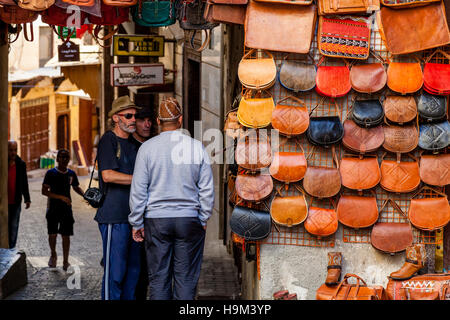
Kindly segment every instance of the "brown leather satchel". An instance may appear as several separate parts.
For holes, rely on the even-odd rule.
[[[238,77],[243,86],[250,89],[257,89],[257,90],[270,88],[275,82],[277,70],[273,56],[269,51],[252,49],[244,55],[239,64],[238,69]],[[264,53],[267,57],[263,57]]]
[[[380,186],[384,189],[390,192],[401,193],[406,193],[414,191],[420,185],[419,163],[415,157],[408,153],[408,156],[415,160],[412,162],[401,161],[401,154],[397,154],[397,159],[396,161],[384,159],[385,153],[383,153],[380,169],[381,169],[381,175]]]
[[[379,216],[376,197],[376,195],[373,191],[374,196],[370,197],[357,196],[353,195],[341,195],[337,207],[337,214],[339,222],[348,227],[357,229],[362,228],[370,227],[377,222]]]
[[[414,120],[417,116],[417,104],[413,96],[397,96],[391,95],[385,97],[383,104],[384,112],[387,119],[394,122],[402,124]]]
[[[17,4],[21,8],[33,11],[42,11],[47,9],[55,3],[55,0],[18,0]]]
[[[389,300],[450,300],[450,273],[445,273],[443,274],[427,274],[417,275],[405,280],[394,280],[390,277],[386,287],[386,293]]]
[[[409,222],[405,223],[389,222],[378,222],[372,227],[371,236],[371,243],[373,247],[383,252],[393,254],[403,251],[409,246],[412,245],[413,239],[413,235],[411,226]],[[387,198],[379,211],[380,215],[389,201],[394,208],[406,218],[405,214],[395,201],[390,198]]]
[[[356,152],[363,154],[372,152],[377,150],[384,142],[384,130],[382,125],[370,128],[365,128],[360,126],[356,124],[353,120],[348,119],[345,120],[343,125],[344,129],[344,135],[342,141],[343,145],[350,150]]]
[[[374,54],[372,50],[370,50],[370,53],[380,60],[380,63],[370,63],[353,65],[350,70],[350,82],[353,89],[358,92],[371,94],[379,91],[385,87],[387,80],[387,74],[383,64],[384,62],[381,58]]]
[[[261,201],[270,196],[272,192],[273,188],[273,181],[270,175],[264,174],[257,174],[239,173],[236,178],[235,185],[237,195],[241,198],[246,201],[251,201],[256,202]]]
[[[234,110],[229,111],[225,117],[224,131],[228,137],[235,139],[241,136],[241,132],[243,132],[243,127],[239,122],[237,115],[237,109],[232,109]]]
[[[419,229],[427,231],[433,231],[444,227],[450,222],[450,206],[446,194],[426,186],[423,186],[416,194],[412,196],[408,213],[408,217],[412,225]],[[413,199],[423,190],[430,190],[441,197],[426,197],[419,199]]]
[[[332,167],[312,166],[308,166],[305,175],[303,179],[303,187],[306,192],[310,195],[314,197],[321,198],[333,197],[340,191],[341,187],[341,178],[339,170],[339,164],[335,150],[335,146],[331,146],[333,162],[338,167],[334,168]],[[310,155],[313,153],[311,151]]]
[[[364,157],[362,156],[356,157],[348,155],[342,158],[339,168],[342,182],[342,185],[350,189],[356,190],[360,191],[373,188],[380,182],[381,176],[380,168],[378,162],[377,155]]]
[[[419,171],[421,180],[425,183],[431,185],[438,186],[442,187],[450,184],[450,154],[440,154],[438,155],[421,155],[419,163]]]
[[[242,96],[238,106],[237,116],[240,123],[244,126],[252,128],[262,128],[270,125],[272,113],[275,106],[272,96],[268,92],[264,92],[264,98],[261,92],[253,93],[250,90],[246,90]]]
[[[342,281],[336,286],[327,286],[326,284],[322,284],[319,288],[316,293],[316,300],[387,300],[386,292],[383,286],[377,285],[368,286],[364,280],[360,277],[354,274],[347,273]],[[356,284],[350,284],[347,280],[352,278],[356,278]]]
[[[252,48],[286,52],[301,53],[305,54],[309,52],[315,29],[317,12],[316,5],[302,6],[280,3],[266,3],[249,0],[244,27],[245,33],[245,46]]]
[[[330,197],[330,201],[333,205],[333,209],[330,209],[313,206],[312,204],[310,205],[307,218],[304,223],[304,227],[307,232],[318,237],[327,237],[333,235],[337,231],[338,227],[338,222],[336,210],[334,208],[334,204]]]
[[[450,42],[450,34],[445,15],[445,10],[443,1],[429,4],[425,6],[414,8],[407,8],[399,10],[383,6],[377,14],[377,20],[381,36],[385,41],[389,52],[395,55],[411,53],[446,45]],[[433,24],[428,22],[433,20]],[[405,79],[409,79],[405,74]]]
[[[399,153],[407,153],[413,151],[417,147],[419,139],[419,131],[414,123],[407,124],[403,125],[390,124],[385,121],[385,124],[383,125],[384,135],[384,139],[383,148],[390,152]]]
[[[292,227],[300,224],[304,222],[308,215],[308,206],[305,197],[304,191],[296,185],[293,186],[298,190],[300,194],[292,195],[284,195],[280,190],[285,186],[282,186],[276,190],[278,192],[271,203],[270,212],[273,221],[278,224],[284,226],[288,227]],[[290,188],[286,186],[286,189]]]
[[[235,159],[237,164],[243,168],[254,171],[270,166],[272,160],[272,156],[271,145],[268,136],[265,134],[257,133],[252,130],[248,133],[242,137],[238,140],[235,152]]]
[[[305,62],[294,60],[288,60],[289,53],[282,61],[279,73],[279,81],[282,86],[287,89],[296,92],[301,92],[308,91],[314,88],[316,84],[316,68],[314,60],[309,53],[307,56],[314,63],[310,64]]]
[[[301,152],[275,152],[273,160],[270,166],[269,171],[272,177],[277,180],[287,183],[297,182],[301,180],[304,176],[307,169],[307,162],[303,151]]]
[[[289,137],[294,136],[300,135],[306,131],[309,125],[309,114],[308,109],[306,105],[303,101],[298,98],[294,96],[289,96],[278,101],[276,106],[272,113],[272,127],[280,132],[280,133]],[[300,105],[287,104],[284,102],[290,99],[296,102]]]
[[[319,15],[341,14],[356,13],[370,13],[376,11],[380,9],[380,5],[379,0],[367,0],[369,1],[361,0],[318,0],[319,11]]]
[[[208,0],[204,15],[205,19],[210,22],[214,23],[237,24],[243,25],[245,20],[246,8],[247,0],[242,1],[212,0]]]
[[[387,74],[387,85],[390,89],[403,95],[416,92],[422,87],[423,83],[423,74],[421,66],[419,62],[411,63],[391,62],[388,67]]]

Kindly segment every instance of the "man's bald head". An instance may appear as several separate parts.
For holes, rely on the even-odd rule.
[[[8,143],[8,161],[10,162],[15,161],[15,160],[17,156],[17,142],[13,140],[9,140]]]

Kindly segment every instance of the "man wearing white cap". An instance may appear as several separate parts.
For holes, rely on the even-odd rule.
[[[193,139],[179,130],[182,126],[182,109],[175,98],[166,98],[160,103],[157,121],[161,128],[161,134],[145,142],[140,148],[137,155],[130,193],[130,210],[129,221],[133,228],[133,238],[137,241],[145,241],[149,277],[150,299],[155,300],[163,299],[194,300],[203,257],[203,251],[207,221],[211,216],[214,203],[214,186],[209,157],[200,141]]]

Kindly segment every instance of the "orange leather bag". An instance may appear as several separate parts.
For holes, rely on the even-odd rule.
[[[397,159],[396,161],[384,159],[385,154],[383,154],[380,169],[381,167],[381,177],[380,184],[382,188],[390,192],[401,193],[406,193],[414,191],[418,187],[420,183],[419,164],[416,158],[412,155],[408,154],[414,161],[412,162],[400,161],[401,154],[397,154]]]
[[[364,157],[362,156],[356,157],[348,155],[342,158],[339,168],[342,182],[342,185],[350,189],[356,190],[360,191],[373,188],[380,182],[381,176],[380,168],[378,162],[377,156],[368,156]]]
[[[428,274],[416,275],[406,280],[394,280],[390,278],[387,284],[386,289],[387,296],[389,300],[450,300],[450,273],[446,273],[442,274]]]
[[[446,45],[450,42],[450,34],[445,15],[444,1],[432,3],[425,6],[414,8],[407,8],[399,10],[383,6],[377,13],[377,23],[379,27],[381,36],[385,42],[389,52],[395,55],[412,53]],[[405,75],[405,79],[409,78]]]
[[[417,104],[413,96],[399,96],[389,95],[391,96],[386,96],[383,105],[385,115],[388,120],[401,124],[414,120],[417,116]]]
[[[378,222],[372,227],[371,234],[371,243],[373,247],[385,253],[393,254],[404,251],[408,246],[412,245],[413,239],[413,235],[411,225],[409,222],[404,223],[392,222]],[[401,213],[406,219],[406,215],[394,200],[387,198],[379,211],[380,215],[388,203],[391,203],[394,209]]]
[[[371,94],[379,91],[385,87],[387,80],[387,74],[384,66],[384,62],[382,58],[377,55],[370,49],[370,53],[381,62],[374,63],[369,63],[353,65],[350,70],[350,82],[353,89],[358,92]]]
[[[323,60],[323,57],[319,62],[316,77],[316,85],[315,89],[318,94],[329,97],[334,98],[345,96],[351,89],[350,76],[350,71],[348,65],[342,66],[320,66]]]
[[[357,229],[362,228],[366,228],[371,226],[377,222],[379,216],[376,197],[376,195],[373,191],[374,196],[370,197],[357,196],[353,195],[341,195],[337,207],[337,214],[339,222],[348,227]]]
[[[327,237],[333,235],[337,231],[338,227],[338,222],[336,210],[334,208],[334,204],[332,200],[330,200],[333,205],[333,209],[330,209],[313,206],[312,204],[310,205],[307,218],[304,223],[304,227],[307,232],[318,237]]]
[[[272,177],[277,180],[287,183],[297,182],[301,180],[304,176],[307,169],[307,161],[305,157],[303,148],[295,138],[295,144],[300,148],[291,152],[279,151],[275,152],[273,160],[270,166],[269,171]],[[280,146],[284,144],[285,143],[281,143]]]
[[[106,5],[122,7],[128,7],[136,5],[138,0],[102,0]]]
[[[270,212],[273,221],[279,225],[287,227],[292,227],[300,224],[304,222],[308,215],[308,207],[305,196],[304,191],[296,185],[293,186],[300,192],[297,194],[293,194],[289,195],[289,191],[287,194],[282,193],[281,190],[284,186],[282,186],[276,190],[278,192],[271,203]],[[290,188],[286,186],[286,189]]]
[[[390,89],[403,95],[410,93],[414,93],[421,89],[423,82],[423,75],[421,66],[419,62],[411,63],[391,62],[388,67],[387,74],[387,85]]]
[[[427,231],[433,231],[445,227],[450,221],[450,207],[447,196],[445,193],[433,189],[426,186],[423,186],[411,199],[408,215],[408,218],[413,226],[419,229]],[[414,198],[424,190],[430,190],[440,196],[438,197],[425,197],[420,199]]]
[[[17,2],[18,6],[24,9],[25,9],[33,11],[43,11],[47,9],[55,3],[55,0],[18,0]]]
[[[273,190],[273,181],[270,175],[264,174],[259,174],[239,173],[236,178],[235,184],[235,188],[238,196],[244,200],[247,201],[259,202],[270,196]]]
[[[440,154],[436,155],[421,155],[419,163],[419,171],[421,180],[425,183],[431,185],[443,187],[450,184],[450,154]]]
[[[238,78],[243,86],[250,89],[267,89],[274,85],[277,73],[277,70],[273,56],[269,51],[252,49],[244,55],[239,64],[238,69]],[[267,57],[263,57],[264,53]]]
[[[347,273],[342,281],[336,286],[327,286],[326,284],[322,284],[316,292],[316,300],[387,300],[386,292],[383,286],[377,285],[368,286],[364,280],[360,277],[354,274]],[[352,278],[356,278],[356,284],[351,284],[347,281]]]
[[[318,0],[319,11],[319,15],[341,14],[356,13],[368,13],[376,11],[380,9],[380,4],[379,0],[322,0]]]
[[[363,154],[375,151],[384,144],[384,130],[382,124],[375,127],[369,128],[362,127],[358,125],[351,119],[345,120],[343,125],[344,129],[344,135],[342,141],[343,145],[350,150],[356,152]]]
[[[271,123],[273,128],[277,130],[282,134],[289,137],[294,136],[300,135],[306,131],[309,125],[309,114],[308,109],[306,105],[303,101],[298,98],[294,96],[289,96],[278,101],[275,108],[272,113]],[[289,104],[285,103],[288,99],[294,101],[299,105]]]
[[[264,97],[258,92],[253,96],[251,90],[246,90],[240,100],[237,115],[239,121],[243,126],[253,128],[262,128],[267,126],[270,124],[273,110],[275,106],[272,96],[268,92],[264,92]]]
[[[82,6],[94,6],[95,4],[95,0],[61,0],[64,2],[75,5]]]
[[[272,160],[272,156],[271,145],[269,139],[267,135],[259,133],[258,135],[253,131],[249,133],[239,139],[236,146],[235,155],[235,160],[238,165],[245,169],[252,170],[252,171],[261,169],[270,166]]]
[[[385,124],[383,125],[384,135],[384,139],[383,148],[390,152],[399,153],[407,153],[413,151],[417,147],[419,139],[419,131],[414,123],[406,124],[404,125],[390,124],[385,121]]]
[[[274,51],[301,53],[305,54],[310,51],[311,43],[315,31],[317,11],[314,4],[307,6],[300,6],[293,4],[256,2],[258,1],[249,0],[244,27],[245,33],[245,46],[250,48],[263,49]]]

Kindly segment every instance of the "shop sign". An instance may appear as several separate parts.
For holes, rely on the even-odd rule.
[[[59,62],[80,61],[80,52],[79,45],[76,44],[70,41],[67,42],[62,44],[63,45],[58,45],[58,60]]]
[[[160,85],[164,84],[164,65],[161,63],[154,63],[152,64],[111,64],[111,85],[115,87],[120,86],[137,86],[156,85]]]
[[[65,38],[63,39],[67,39],[67,38],[72,31],[72,30],[77,28],[73,27],[64,27],[58,26],[58,39],[61,39],[61,35]],[[77,37],[77,33],[75,30],[71,35],[70,39],[71,38],[75,38]]]
[[[113,56],[147,56],[160,57],[164,56],[164,36],[139,35],[113,35]]]

